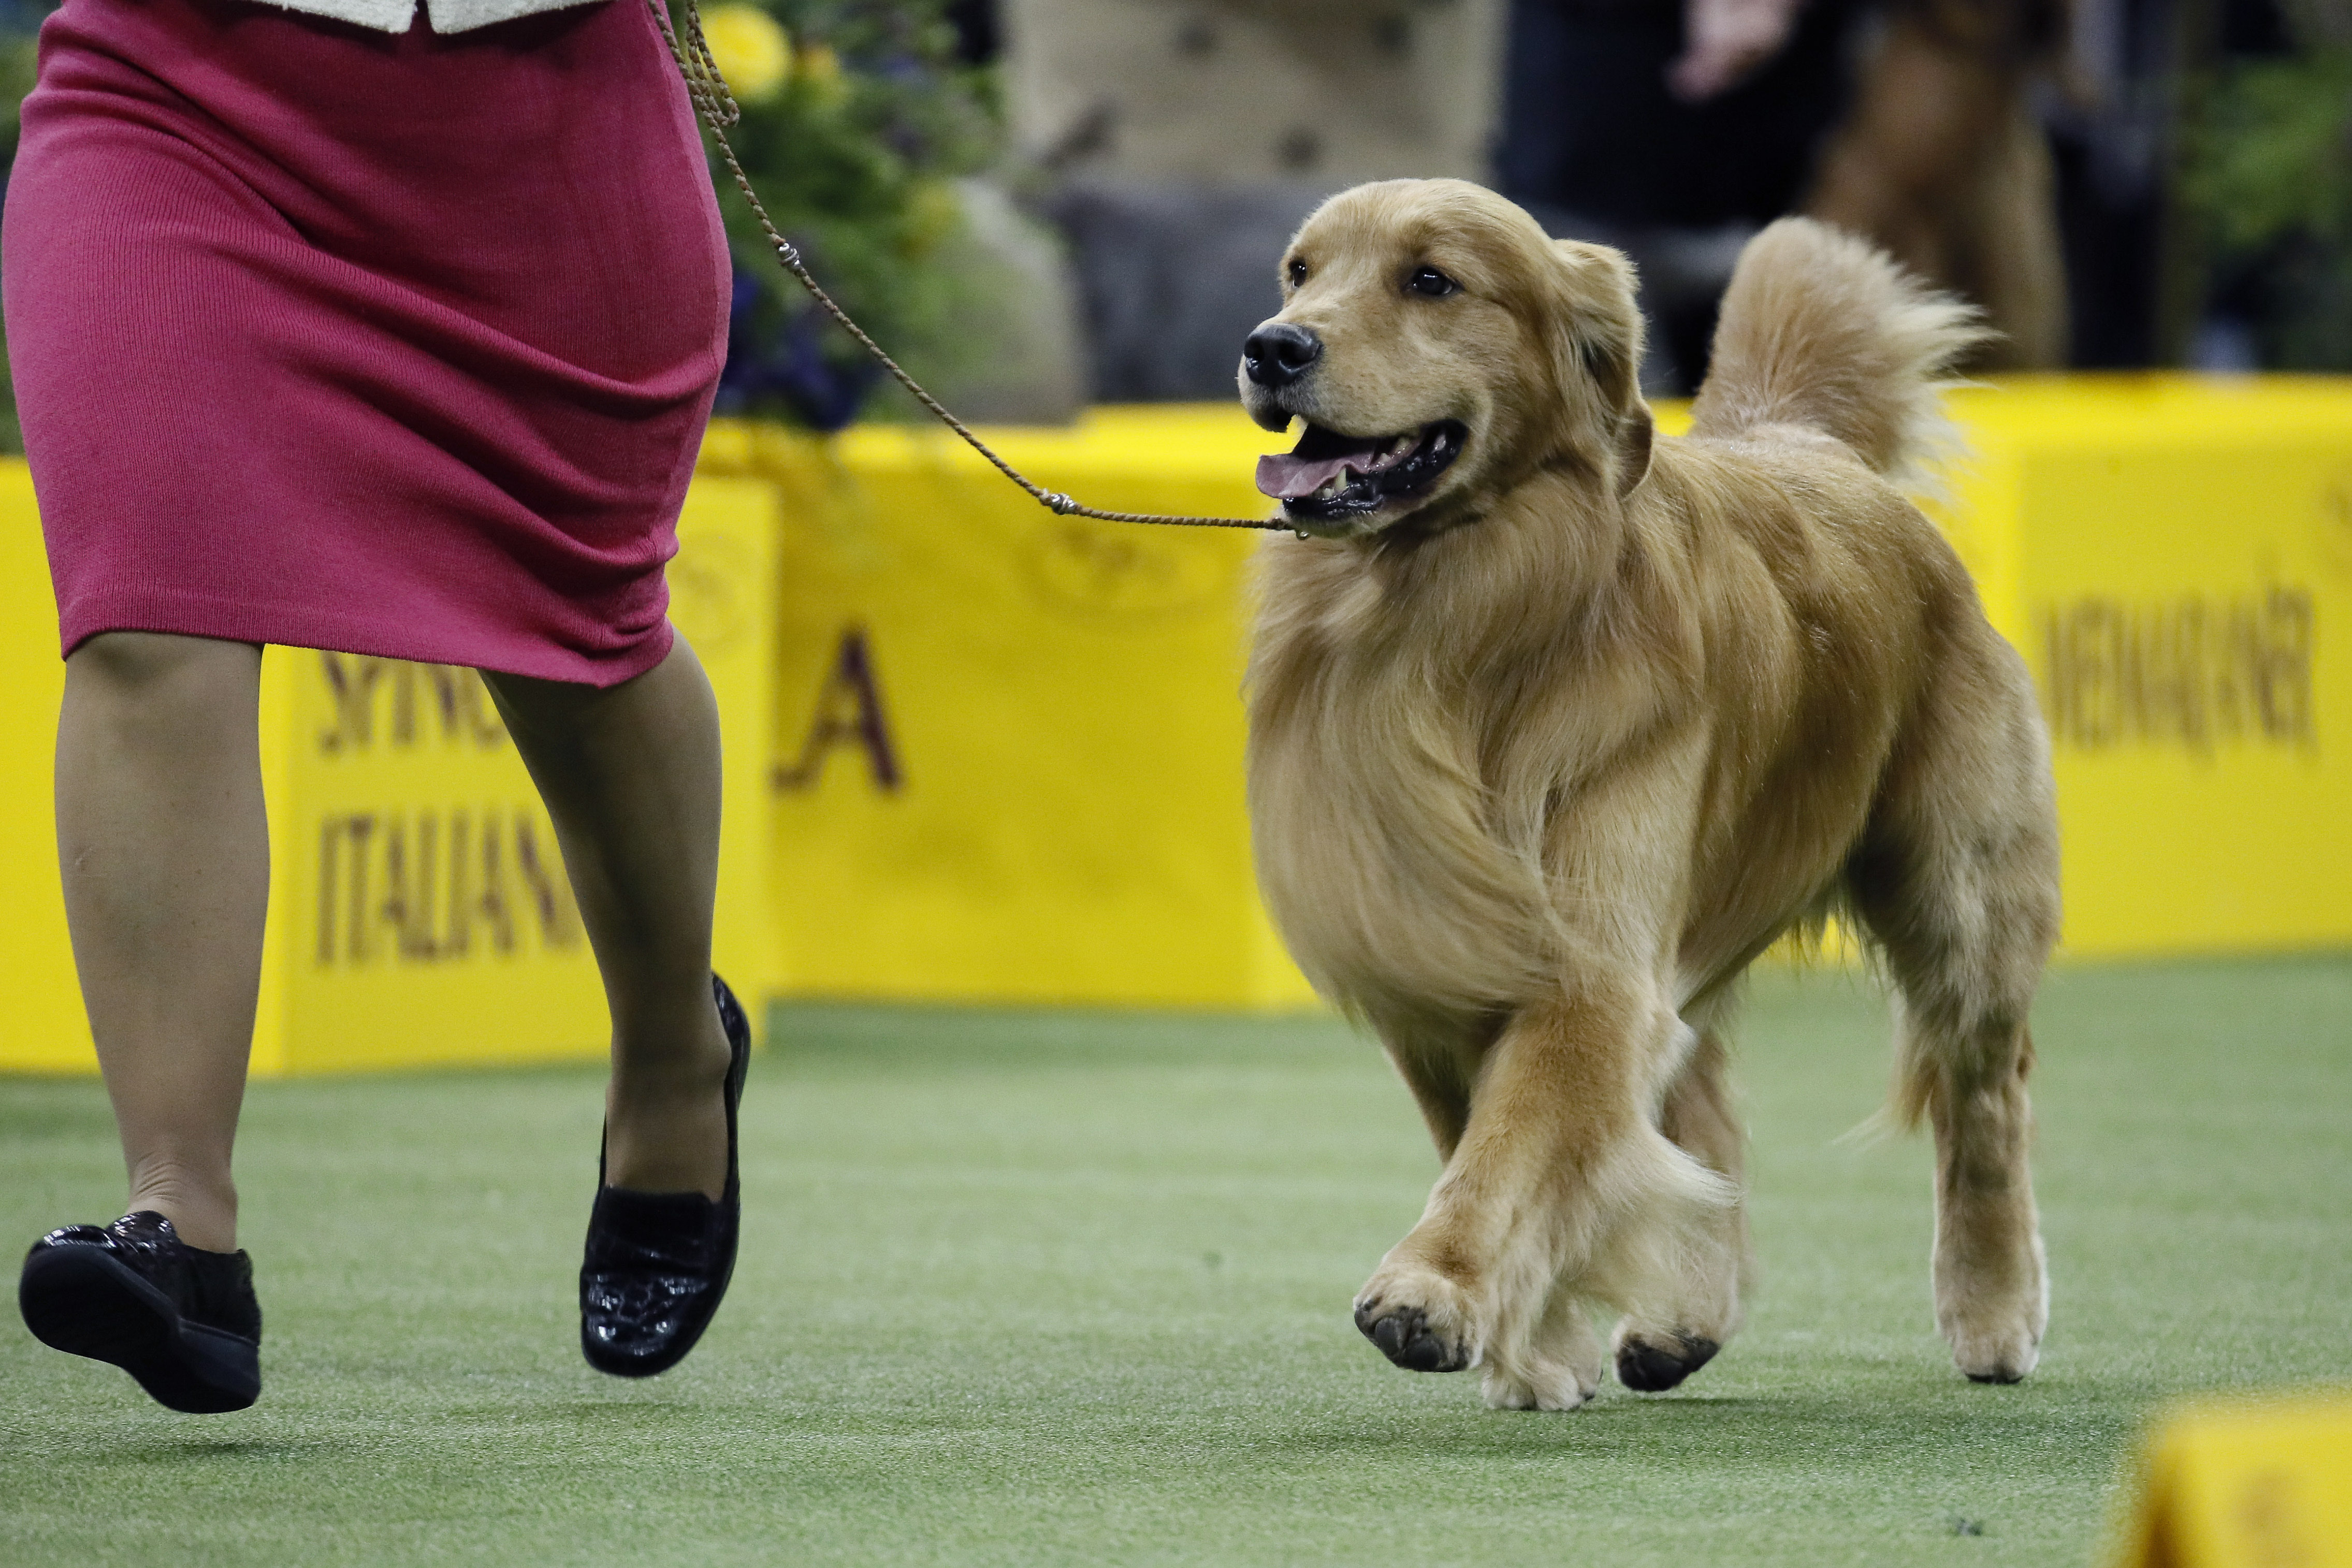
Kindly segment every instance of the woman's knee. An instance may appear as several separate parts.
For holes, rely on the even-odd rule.
[[[260,650],[256,645],[205,637],[137,631],[114,631],[97,634],[77,646],[67,658],[70,679],[129,696],[168,688],[185,689],[188,695],[213,688],[230,697],[257,689]]]
[[[91,707],[161,725],[249,729],[255,721],[259,682],[260,647],[250,644],[168,634],[121,631],[98,634],[79,645],[68,658],[67,713]]]

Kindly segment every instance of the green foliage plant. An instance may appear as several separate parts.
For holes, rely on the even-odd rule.
[[[2191,97],[2199,110],[2187,125],[2181,196],[2198,221],[2219,274],[2252,279],[2260,308],[2254,325],[2263,363],[2279,369],[2352,371],[2352,45],[2315,39],[2292,56],[2236,61],[2219,68]]]
[[[743,120],[729,133],[745,169],[781,228],[803,251],[825,288],[876,336],[912,366],[936,367],[951,358],[959,283],[950,258],[962,216],[953,181],[990,165],[1002,145],[1000,108],[992,71],[961,61],[943,0],[736,0],[704,13],[722,67],[735,75]],[[719,194],[739,276],[735,356],[721,407],[821,426],[837,423],[789,384],[828,373],[842,386],[871,384],[855,345],[819,321],[798,285],[781,269],[722,169]],[[762,16],[781,29],[789,64],[775,72],[757,19]]]

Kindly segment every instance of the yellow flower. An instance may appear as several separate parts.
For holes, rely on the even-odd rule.
[[[901,239],[904,253],[915,258],[926,256],[954,231],[962,221],[962,206],[952,186],[940,180],[924,181],[911,194]]]
[[[838,101],[844,94],[843,69],[837,56],[831,47],[821,42],[809,42],[802,45],[797,52],[796,67],[799,77],[811,89],[819,104],[831,104]]]
[[[802,45],[798,52],[798,66],[804,77],[814,81],[831,81],[839,79],[842,68],[837,56],[831,47],[820,41],[810,41]]]
[[[793,55],[791,39],[783,28],[767,11],[755,5],[740,3],[722,5],[704,14],[703,26],[712,56],[740,102],[761,104],[776,97],[792,74]]]

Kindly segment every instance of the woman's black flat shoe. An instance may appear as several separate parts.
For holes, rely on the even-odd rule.
[[[748,1019],[730,989],[714,974],[711,986],[731,1054],[724,1088],[728,1141],[728,1167],[723,1196],[716,1203],[698,1193],[657,1194],[604,1186],[603,1157],[580,1279],[583,1353],[593,1367],[618,1376],[650,1376],[671,1368],[693,1348],[709,1323],[727,1290],[737,1254],[740,1226],[737,1113],[750,1059],[751,1034]]]
[[[260,1388],[258,1356],[261,1320],[247,1254],[206,1252],[183,1244],[169,1219],[152,1211],[137,1211],[104,1226],[79,1224],[53,1231],[36,1243],[26,1257],[18,1296],[24,1320],[37,1338],[53,1348],[121,1366],[156,1401],[176,1411],[208,1414],[240,1410],[256,1403]]]

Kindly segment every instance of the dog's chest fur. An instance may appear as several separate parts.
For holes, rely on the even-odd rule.
[[[1608,658],[1612,631],[1587,595],[1530,594],[1512,570],[1513,541],[1476,540],[1486,560],[1410,563],[1370,561],[1352,546],[1309,546],[1269,560],[1252,679],[1251,803],[1262,882],[1269,905],[1299,962],[1329,995],[1378,1012],[1391,996],[1471,1008],[1525,994],[1558,971],[1559,847],[1586,773],[1615,760],[1668,701],[1650,660]]]
[[[1843,507],[1892,521],[1823,531],[1801,495],[1747,462],[1730,496],[1721,461],[1696,461],[1699,488],[1676,478],[1678,452],[1638,508],[1605,516],[1549,499],[1410,557],[1342,544],[1271,545],[1263,563],[1264,600],[1252,664],[1251,805],[1262,888],[1294,955],[1328,995],[1367,1013],[1402,1005],[1488,1009],[1554,988],[1580,954],[1708,974],[1812,906],[1862,827],[1906,682],[1895,674],[1924,629],[1915,615],[1885,613],[1905,524],[1885,508]]]

